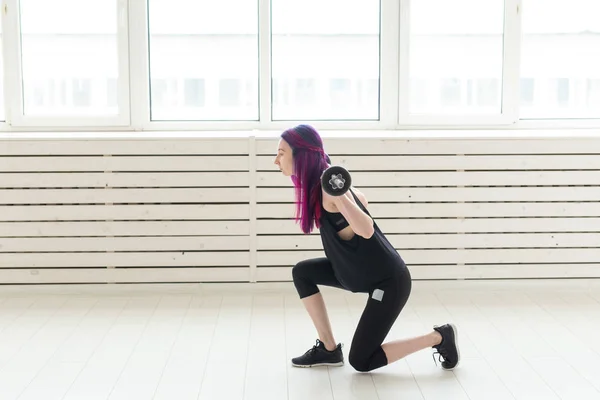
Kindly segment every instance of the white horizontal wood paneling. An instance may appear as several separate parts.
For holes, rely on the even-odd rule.
[[[569,264],[563,263],[541,264],[521,264],[494,264],[472,265],[422,265],[410,266],[411,278],[423,280],[458,279],[522,279],[533,278],[537,279],[550,278],[581,278],[598,277],[598,264]],[[282,267],[264,267],[257,270],[257,281],[286,281],[290,279],[292,271],[292,266]]]
[[[107,219],[120,220],[249,220],[249,207],[245,204],[220,204],[151,204],[99,205],[82,204],[70,205],[35,205],[13,206],[0,205],[0,215],[5,215],[6,220],[15,221],[28,221],[33,219],[37,221],[82,220],[103,220]]]
[[[402,250],[401,255],[409,265],[441,265],[474,264],[479,265],[493,263],[493,264],[542,263],[598,263],[598,248],[562,248],[542,249],[534,248],[486,249],[442,249]],[[307,258],[324,257],[323,250],[310,251],[306,250],[292,251],[261,251],[258,255],[258,266],[276,266],[287,265],[291,259],[299,261]]]
[[[593,202],[519,202],[507,203],[503,202],[493,203],[409,203],[405,202],[393,203],[382,203],[370,202],[369,211],[374,218],[423,218],[498,217],[584,217],[596,215],[600,215],[600,204]],[[294,209],[287,203],[272,204],[266,203],[257,205],[258,217],[263,219],[274,218],[286,218],[294,216]]]
[[[594,201],[600,198],[600,186],[589,187],[585,186],[574,186],[565,191],[565,187],[451,187],[409,188],[366,188],[356,183],[355,187],[369,195],[368,202],[417,202],[421,203],[430,202],[516,202],[521,201],[525,202],[540,201]],[[294,197],[293,188],[257,188],[257,201],[262,203],[271,202],[292,202]]]
[[[152,156],[90,156],[80,157],[76,156],[18,157],[8,157],[0,158],[0,170],[7,172],[55,172],[59,171],[66,172],[126,172],[135,171],[140,172],[151,171],[156,173],[166,171],[248,171],[248,156],[225,156],[203,155],[162,156],[158,155]]]
[[[182,135],[171,138],[73,138],[5,139],[0,142],[0,283],[28,283],[250,281],[291,280],[291,267],[302,259],[324,255],[318,233],[303,235],[294,220],[293,191],[290,180],[279,173],[272,162],[279,138],[204,138]],[[600,277],[600,138],[532,138],[528,139],[474,138],[357,138],[327,137],[324,145],[334,164],[345,165],[352,173],[355,186],[367,195],[372,216],[408,264],[415,279],[527,278],[536,277]]]
[[[249,281],[250,239],[249,144],[247,139],[207,139],[187,138],[155,140],[65,139],[17,140],[3,141],[0,150],[0,280],[7,283],[156,282],[201,281]]]
[[[96,282],[119,283],[152,283],[175,282],[249,282],[248,267],[224,267],[180,268],[176,267],[162,268],[153,267],[149,268],[88,268],[28,269],[24,268],[14,269],[0,269],[0,282],[7,284],[13,284],[28,283],[32,284],[56,282],[65,283],[85,283]]]
[[[0,222],[0,239],[12,237],[45,237],[60,236],[64,237],[107,236],[209,236],[236,235],[249,235],[249,221],[145,221],[106,221],[71,221],[49,222],[45,221],[9,222]]]
[[[585,185],[595,181],[600,182],[600,170],[581,171],[583,170],[569,171],[513,171],[509,174],[504,171],[441,171],[433,172],[427,171],[393,172],[379,171],[375,173],[369,172],[356,172],[352,174],[353,179],[363,187],[379,187],[383,186],[402,187],[419,187],[438,186],[442,184],[446,186],[500,186],[523,185]],[[279,171],[264,171],[258,173],[258,182],[260,186],[269,187],[275,187],[288,186],[289,182]]]
[[[419,233],[500,233],[531,232],[600,232],[600,217],[580,218],[458,218],[436,219],[423,218],[407,219],[381,219],[375,221],[385,234],[402,233],[408,234]],[[299,228],[294,221],[287,219],[280,220],[257,220],[257,230],[259,234],[267,235],[298,234]]]
[[[197,187],[247,187],[249,176],[248,172],[223,172],[211,171],[209,172],[161,172],[160,174],[152,173],[123,172],[105,173],[101,172],[89,173],[84,172],[78,173],[47,173],[43,174],[35,173],[13,173],[0,175],[0,187],[25,188],[51,188],[62,187],[101,188],[108,187],[117,188],[140,187],[187,187],[192,184]]]
[[[107,266],[126,267],[179,267],[184,266],[188,267],[207,266],[247,266],[249,258],[247,251],[207,252],[192,251],[188,252],[183,251],[173,252],[159,252],[155,251],[143,252],[105,252],[87,253],[83,252],[69,253],[67,257],[62,253],[3,253],[0,268],[45,268],[50,267],[54,268],[73,267],[103,267]]]
[[[392,155],[447,155],[468,154],[477,155],[546,154],[550,155],[559,154],[600,154],[600,143],[597,137],[584,137],[566,138],[562,136],[556,137],[518,138],[498,138],[486,137],[486,132],[475,132],[469,137],[459,137],[463,132],[450,132],[446,131],[445,134],[454,138],[433,137],[426,132],[420,132],[424,138],[412,138],[377,137],[377,133],[373,132],[373,137],[353,137],[352,133],[336,135],[328,135],[323,138],[326,152],[332,155],[345,155],[362,154],[379,155],[383,154]],[[276,152],[279,138],[263,138],[257,140],[257,155],[274,156]]]
[[[249,236],[230,236],[225,239],[219,236],[148,236],[146,237],[46,237],[3,238],[0,252],[93,252],[116,251],[154,251],[158,248],[162,251],[176,251],[187,252],[220,250],[221,251],[249,251]]]
[[[336,164],[344,166],[350,170],[367,172],[374,171],[430,171],[459,170],[480,171],[493,170],[510,171],[533,170],[560,170],[564,169],[579,170],[595,170],[600,169],[600,159],[595,155],[520,155],[458,155],[454,156],[444,155],[342,155],[331,161]],[[259,171],[273,170],[273,156],[259,156],[257,167]]]
[[[462,248],[466,249],[475,248],[508,248],[508,249],[537,247],[541,248],[586,247],[596,248],[600,241],[598,233],[494,233],[488,234],[466,233],[434,234],[421,234],[409,233],[407,234],[388,234],[386,238],[398,249],[449,249]],[[299,250],[320,250],[322,246],[320,237],[316,235],[283,235],[269,236],[263,235],[258,238],[258,250],[290,250],[290,242],[293,242],[293,248]]]
[[[326,152],[331,156],[333,164],[343,165],[351,171],[354,185],[367,196],[371,213],[418,279],[566,277],[600,276],[600,138],[563,139],[559,138],[537,139],[439,139],[351,138],[331,137],[324,140]],[[257,224],[257,280],[275,280],[290,279],[292,266],[301,259],[324,256],[318,232],[304,236],[293,220],[294,202],[292,183],[274,168],[273,160],[278,140],[265,139],[257,141]]]
[[[0,204],[74,204],[125,203],[147,204],[154,203],[203,203],[208,202],[213,203],[248,202],[249,196],[248,188],[201,188],[137,188],[73,189],[63,188],[65,189],[10,189],[0,190]]]
[[[249,144],[247,139],[243,138],[239,139],[200,138],[188,137],[180,132],[173,132],[172,139],[157,135],[153,138],[150,134],[143,138],[137,139],[133,137],[125,139],[119,139],[111,138],[111,133],[106,133],[105,139],[94,134],[76,133],[70,134],[71,138],[67,137],[41,137],[37,139],[27,139],[3,140],[2,154],[14,156],[52,156],[56,155],[65,156],[98,155],[102,156],[107,155],[156,155],[160,156],[171,155],[202,155],[206,156],[225,155],[248,155]]]

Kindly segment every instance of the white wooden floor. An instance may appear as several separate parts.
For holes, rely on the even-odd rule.
[[[297,369],[290,366],[290,358],[302,353],[314,344],[315,332],[290,283],[260,284],[57,286],[0,286],[0,399],[177,399],[259,399],[263,400],[376,399],[482,399],[573,399],[600,399],[600,281],[561,281],[415,282],[411,299],[389,336],[399,338],[430,332],[432,325],[453,321],[459,328],[462,362],[454,372],[448,372],[435,365],[430,348],[371,373],[356,373],[352,367]],[[345,343],[345,357],[366,296],[323,288],[337,340]]]

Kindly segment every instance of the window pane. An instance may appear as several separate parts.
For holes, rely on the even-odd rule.
[[[501,114],[503,50],[504,0],[420,0],[410,2],[410,32],[409,77],[410,83],[409,112],[415,114]]]
[[[113,0],[20,0],[24,114],[34,116],[105,116],[118,114],[117,90],[106,91],[108,87],[118,81],[118,68],[117,2]]]
[[[152,120],[258,120],[258,0],[148,0],[149,28],[151,115]]]
[[[272,115],[275,120],[305,119],[316,120],[346,120],[365,119],[376,120],[379,116],[379,34],[380,6],[377,0],[272,0]]]
[[[600,118],[600,88],[597,83],[600,79],[600,2],[596,0],[570,0],[567,4],[566,0],[527,0],[523,8],[523,17],[522,24],[523,36],[521,60],[521,118]]]

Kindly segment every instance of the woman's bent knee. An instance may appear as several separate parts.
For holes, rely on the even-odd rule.
[[[371,371],[371,369],[367,360],[353,357],[349,357],[349,362],[352,367],[357,371],[360,372],[367,372]]]
[[[319,292],[317,285],[323,285],[341,288],[341,284],[337,279],[335,275],[330,261],[327,258],[324,257],[318,258],[303,260],[297,263],[292,269],[292,277],[301,298],[303,298],[315,294]]]
[[[292,269],[292,275],[293,281],[296,285],[296,286],[300,285],[304,285],[311,282],[311,277],[307,267],[308,265],[306,261],[299,261]]]
[[[304,298],[319,292],[317,285],[313,282],[309,273],[308,272],[309,263],[306,261],[301,261],[292,268],[292,274],[293,282],[300,298]]]
[[[292,269],[292,276],[294,281],[300,280],[304,278],[305,278],[306,272],[306,261],[299,261]]]
[[[383,365],[374,365],[372,359],[367,358],[355,357],[349,356],[349,363],[356,371],[361,372],[369,372],[382,366]]]
[[[359,352],[351,350],[348,359],[348,361],[355,370],[359,372],[369,372],[387,365],[387,358],[383,350],[380,346],[374,353],[370,354],[366,354]]]

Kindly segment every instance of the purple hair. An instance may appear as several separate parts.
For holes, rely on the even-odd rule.
[[[299,125],[283,132],[280,137],[287,142],[292,149],[293,159],[293,173],[291,178],[295,188],[296,202],[296,211],[295,218],[296,222],[300,221],[302,231],[306,234],[312,232],[314,226],[320,227],[322,189],[321,188],[321,175],[331,162],[328,156],[324,151],[322,139],[318,133],[313,127],[306,125]]]

